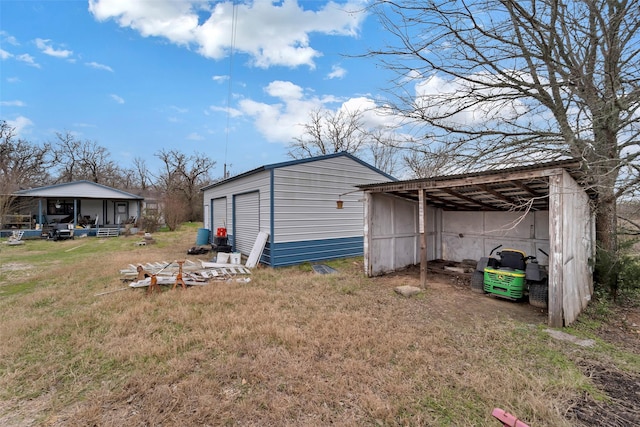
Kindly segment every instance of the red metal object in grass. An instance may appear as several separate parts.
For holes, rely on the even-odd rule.
[[[499,408],[494,408],[492,412],[492,416],[496,418],[503,423],[503,427],[529,427],[528,425],[518,419],[513,415]]]

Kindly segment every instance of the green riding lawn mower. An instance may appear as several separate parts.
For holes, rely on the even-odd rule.
[[[527,297],[530,305],[541,308],[548,308],[548,274],[546,268],[539,264],[535,256],[527,256],[525,252],[514,249],[505,249],[496,253],[497,257],[493,257],[493,253],[503,246],[499,245],[490,252],[489,257],[482,257],[477,264],[476,270],[472,273],[471,284],[472,290],[479,293],[488,293],[503,298],[516,301]],[[547,256],[549,254],[538,248],[541,253]]]

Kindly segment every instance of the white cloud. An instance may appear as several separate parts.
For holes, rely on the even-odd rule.
[[[166,108],[172,113],[176,113],[181,115],[185,115],[190,111],[186,108],[179,107],[177,106],[171,105]],[[181,123],[185,120],[181,118],[174,115],[170,115],[167,119],[170,123]]]
[[[321,97],[315,96],[310,96],[300,87],[291,82],[283,81],[273,81],[265,88],[265,92],[277,100],[273,103],[260,102],[250,99],[240,100],[239,107],[243,115],[250,117],[258,131],[270,142],[289,144],[304,131],[303,124],[309,122],[311,112],[315,110],[332,110],[332,106],[335,106],[335,111],[342,110],[350,112],[361,112],[364,124],[367,128],[372,129],[389,127],[398,123],[400,118],[388,114],[384,114],[385,110],[376,104],[374,100],[364,97],[353,98],[345,100],[339,100],[332,96]]]
[[[169,109],[176,112],[180,114],[184,114],[188,113],[189,110],[186,108],[184,108],[172,105],[173,106],[169,106]]]
[[[494,88],[490,87],[492,83],[496,83],[496,77],[488,74],[478,74],[470,77],[478,82],[487,81],[489,86],[475,85],[464,79],[458,79],[446,80],[438,76],[434,75],[418,83],[415,87],[417,102],[429,114],[441,117],[447,117],[443,121],[469,126],[494,123],[503,119],[512,121],[523,115],[527,109],[525,105],[516,99],[507,104],[501,101],[501,95],[507,95],[510,89],[504,88]],[[471,102],[468,97],[468,93],[475,93],[488,99],[493,98],[497,101]]]
[[[348,113],[360,112],[363,125],[368,129],[381,129],[399,126],[402,121],[402,118],[393,114],[391,110],[377,104],[373,99],[365,97],[358,97],[354,98],[351,98],[344,102],[338,109]]]
[[[10,35],[6,31],[0,30],[0,37],[2,37],[4,43],[6,43],[10,44],[14,46],[19,46],[19,43],[15,37]]]
[[[239,107],[243,114],[254,119],[254,125],[261,134],[270,142],[288,143],[292,141],[294,136],[300,135],[302,128],[301,124],[307,122],[309,112],[316,108],[320,108],[322,104],[320,100],[316,98],[305,99],[303,89],[293,83],[284,81],[273,81],[264,89],[267,94],[279,100],[275,103],[269,104],[248,99],[244,99],[239,102]]]
[[[243,115],[242,111],[239,110],[234,108],[230,108],[217,106],[210,106],[204,113],[205,115],[209,115],[211,111],[212,112],[217,113],[215,112],[222,113],[229,113],[230,117],[239,117]]]
[[[24,102],[17,100],[13,101],[0,101],[0,105],[2,106],[19,107],[24,107],[26,104]]]
[[[14,56],[10,53],[2,49],[0,49],[0,59],[8,59],[12,57]]]
[[[16,59],[29,65],[37,68],[41,68],[40,64],[36,63],[34,58],[31,55],[27,54],[21,54],[16,56]]]
[[[90,63],[85,63],[86,66],[88,66],[92,68],[113,72],[113,69],[110,67],[106,65],[95,62],[88,62]]]
[[[21,81],[18,77],[10,77],[6,79],[8,81],[6,82],[13,83],[17,83]]]
[[[41,50],[44,54],[55,57],[60,58],[66,58],[70,57],[73,53],[72,51],[64,49],[56,49],[50,44],[51,40],[47,39],[43,39],[37,38],[35,41],[37,48]]]
[[[227,75],[214,75],[213,77],[212,75],[212,80],[219,83],[222,83],[229,80],[229,76]]]
[[[366,16],[363,0],[350,0],[345,3],[330,2],[314,10],[305,9],[295,0],[276,2],[269,0],[258,0],[245,4],[230,1],[215,3],[196,0],[188,1],[158,0],[151,2],[133,2],[126,0],[89,0],[89,10],[99,21],[114,19],[120,26],[132,28],[145,37],[152,36],[163,37],[178,45],[193,46],[198,53],[208,58],[221,59],[228,55],[233,45],[233,49],[249,55],[253,66],[265,68],[275,65],[293,67],[304,65],[315,68],[314,60],[323,54],[310,46],[310,35],[316,33],[354,37],[358,35],[362,22]]]
[[[303,89],[300,87],[290,82],[284,81],[274,81],[269,83],[265,90],[270,96],[283,99],[284,100],[295,100],[303,98]]]
[[[188,140],[199,141],[201,141],[205,139],[204,137],[196,132],[191,132],[187,137]]]
[[[333,79],[337,78],[340,79],[344,77],[347,73],[345,69],[338,65],[333,65],[332,67],[332,71],[327,76],[328,79]]]
[[[123,98],[115,94],[110,94],[110,96],[113,100],[119,104],[124,104],[125,102]]]
[[[29,119],[23,116],[19,116],[14,120],[7,120],[8,127],[14,128],[16,135],[20,135],[30,126],[34,123]]]
[[[302,130],[301,124],[308,120],[307,112],[312,110],[309,105],[301,105],[301,103],[294,103],[303,108],[294,108],[291,103],[281,103],[271,104],[261,103],[251,100],[243,100],[240,104],[241,110],[247,115],[253,118],[255,126],[260,133],[270,142],[288,143],[293,141],[293,137],[300,134]]]

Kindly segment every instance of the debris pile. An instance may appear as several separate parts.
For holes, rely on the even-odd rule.
[[[209,249],[204,247],[197,247],[195,246],[188,249],[187,252],[188,255],[198,255],[207,254],[209,251]]]
[[[126,283],[132,288],[146,287],[150,286],[153,276],[158,285],[175,285],[179,280],[187,286],[201,286],[217,280],[245,282],[249,282],[251,273],[249,269],[241,265],[185,260],[186,261],[158,262],[153,262],[137,265],[129,264],[128,268],[120,270],[121,280]]]
[[[136,242],[136,245],[141,246],[145,246],[151,244],[155,244],[156,242],[151,234],[147,232],[145,232],[142,240]]]
[[[11,236],[9,236],[8,240],[3,243],[14,246],[17,245],[21,245],[25,243],[22,239],[24,232],[25,231],[13,231]]]

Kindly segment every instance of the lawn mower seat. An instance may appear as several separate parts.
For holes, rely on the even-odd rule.
[[[508,249],[500,252],[500,267],[513,269],[520,270],[525,270],[526,266],[525,253],[521,251]]]

